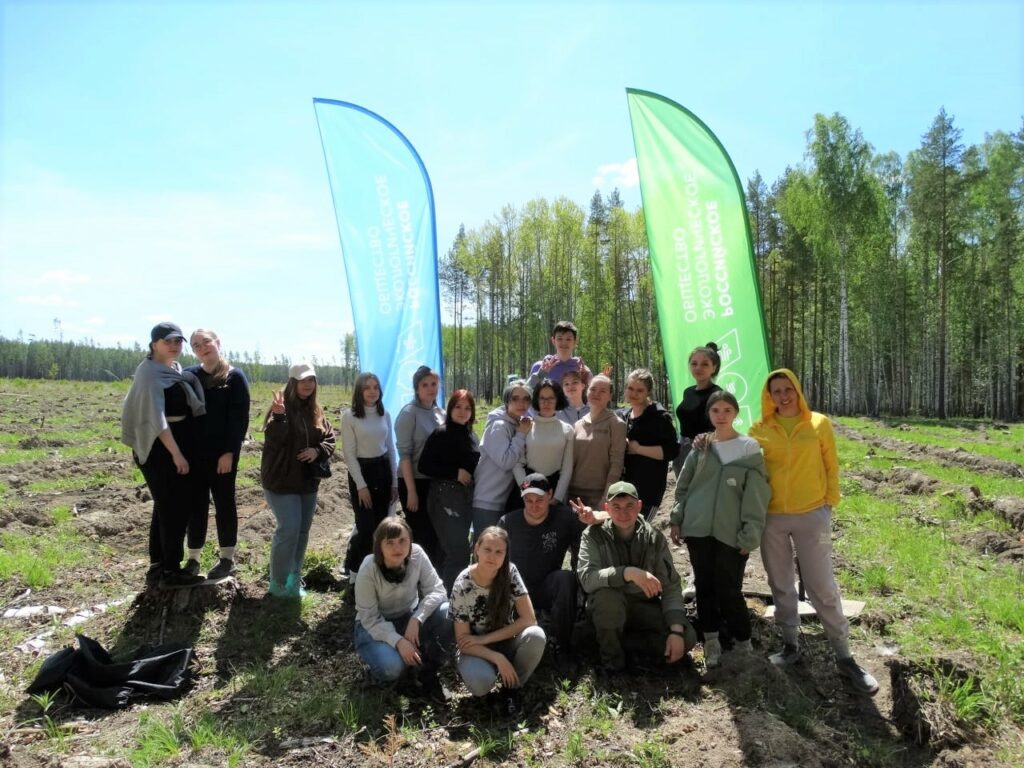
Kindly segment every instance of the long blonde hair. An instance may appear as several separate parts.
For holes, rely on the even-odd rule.
[[[209,377],[206,381],[206,388],[215,388],[223,386],[230,371],[231,367],[218,346],[218,362],[214,371],[208,373]],[[195,347],[193,340],[198,335],[203,335],[208,336],[216,342],[220,342],[220,338],[217,333],[208,329],[200,328],[193,331],[189,338],[189,342],[192,347],[194,353]]]

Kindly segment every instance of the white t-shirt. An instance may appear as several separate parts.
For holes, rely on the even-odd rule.
[[[720,462],[724,465],[761,452],[760,445],[755,439],[744,435],[740,435],[735,438],[723,441],[714,441],[712,445]]]

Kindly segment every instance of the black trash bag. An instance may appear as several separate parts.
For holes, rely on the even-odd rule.
[[[88,706],[113,709],[127,707],[133,698],[141,696],[153,696],[167,700],[183,693],[188,683],[194,654],[193,649],[179,644],[167,644],[160,646],[140,646],[129,661],[115,664],[108,652],[96,641],[83,635],[78,635],[78,650],[65,648],[48,658],[27,690],[29,694],[66,689]]]
[[[44,661],[36,677],[26,690],[27,694],[38,694],[50,691],[56,691],[61,689],[68,672],[77,659],[78,652],[69,646],[53,654]]]

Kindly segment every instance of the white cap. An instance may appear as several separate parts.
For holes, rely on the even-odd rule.
[[[316,376],[316,372],[312,365],[306,362],[299,362],[290,366],[289,371],[289,378],[297,380],[301,380]]]

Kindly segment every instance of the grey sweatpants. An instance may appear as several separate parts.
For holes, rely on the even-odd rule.
[[[768,514],[761,542],[761,555],[772,593],[775,609],[775,621],[785,635],[795,639],[800,622],[798,611],[798,596],[793,558],[795,550],[804,587],[830,641],[837,650],[846,649],[849,632],[849,623],[843,614],[840,593],[833,574],[831,534],[831,508],[826,505],[802,514]]]
[[[535,625],[526,628],[513,638],[494,644],[491,649],[504,654],[514,667],[521,687],[526,683],[542,659],[546,643],[545,633],[539,626]],[[485,659],[474,656],[457,654],[457,669],[473,696],[484,696],[491,690],[498,678],[498,670],[496,666]]]

